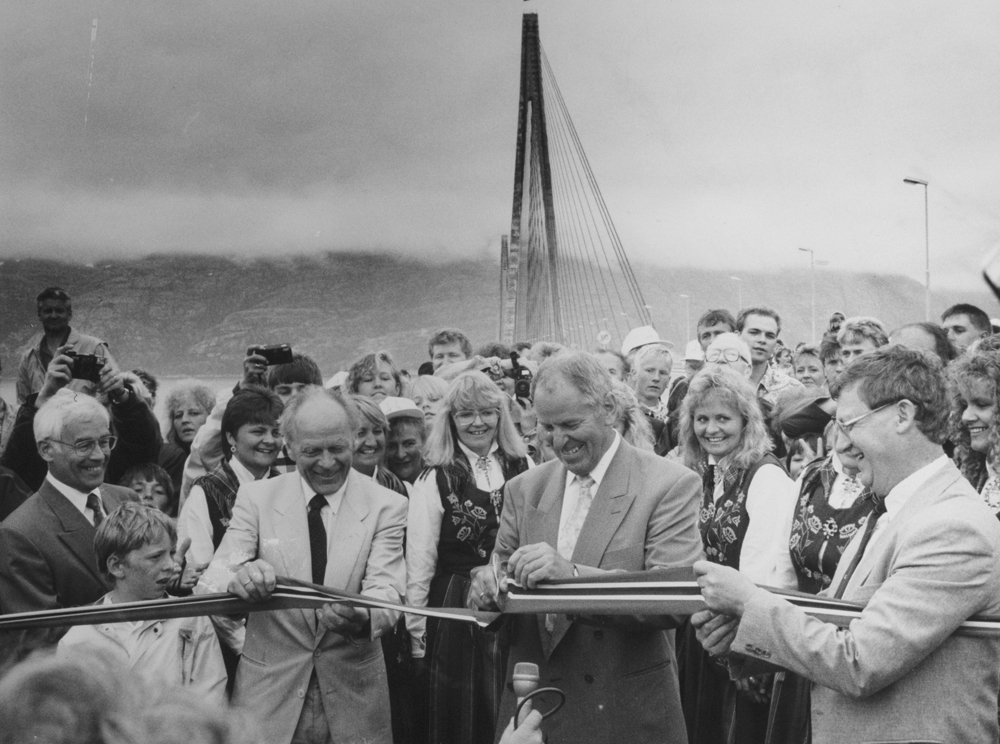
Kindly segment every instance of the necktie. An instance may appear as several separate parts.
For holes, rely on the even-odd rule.
[[[327,558],[327,533],[322,519],[321,510],[328,503],[325,496],[317,494],[310,501],[308,507],[308,527],[309,531],[312,573],[312,583],[322,585],[324,581]]]
[[[588,476],[576,476],[579,489],[579,494],[573,512],[562,526],[558,538],[558,552],[567,560],[571,560],[581,530],[593,500],[593,491],[594,479]]]
[[[872,499],[875,503],[875,507],[866,521],[864,531],[862,535],[856,552],[844,574],[835,594],[835,599],[841,599],[850,580],[857,568],[863,556],[865,550],[874,532],[876,523],[886,511],[884,499],[873,496]]]
[[[86,504],[87,508],[91,509],[93,514],[93,523],[95,528],[99,527],[104,518],[103,506],[99,494],[95,492],[96,493],[90,493],[87,497]]]

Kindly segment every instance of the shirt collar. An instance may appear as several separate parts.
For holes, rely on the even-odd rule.
[[[64,496],[84,515],[87,507],[87,498],[91,493],[95,493],[100,497],[100,491],[97,487],[93,491],[87,492],[83,492],[63,483],[48,473],[45,478],[52,486]]]
[[[589,476],[594,480],[594,493],[600,485],[612,460],[619,449],[622,439],[619,433],[615,430],[615,437],[612,443],[594,468],[590,471]],[[575,478],[579,480],[581,476],[575,474]]]
[[[255,477],[235,456],[230,458],[229,463],[230,466],[237,478],[240,485],[253,482],[257,479]]]
[[[461,440],[457,440],[459,446],[468,459],[470,463],[475,463],[480,457],[480,456],[467,447]],[[494,440],[489,451],[488,456],[494,454],[499,448],[498,442]]]
[[[336,515],[342,502],[348,483],[355,472],[352,468],[344,484],[340,489],[333,493],[325,496],[328,504],[333,514]],[[307,509],[311,500],[317,493],[299,471],[298,474]]]
[[[902,480],[890,491],[885,500],[887,517],[891,520],[922,485],[934,474],[948,463],[950,458],[943,454],[930,463],[922,467]]]

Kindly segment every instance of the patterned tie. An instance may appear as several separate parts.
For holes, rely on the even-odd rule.
[[[887,512],[884,499],[873,494],[870,499],[874,502],[874,508],[866,521],[864,531],[862,535],[856,552],[845,572],[834,596],[837,600],[842,598],[848,584],[859,564],[875,530],[875,526],[880,517]]]
[[[86,502],[86,507],[92,510],[93,516],[93,523],[95,528],[99,527],[104,518],[103,506],[100,495],[96,492],[88,494]]]
[[[574,511],[565,522],[560,530],[558,537],[558,552],[567,560],[571,560],[581,530],[593,500],[593,492],[594,479],[588,476],[576,476],[579,492]]]
[[[309,531],[312,573],[312,583],[322,585],[324,581],[327,558],[327,534],[321,513],[322,507],[328,504],[326,497],[318,494],[310,500],[308,507],[308,527]]]

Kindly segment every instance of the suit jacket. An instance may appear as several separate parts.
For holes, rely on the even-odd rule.
[[[391,630],[400,613],[372,609],[370,638],[351,638],[319,628],[314,609],[249,614],[243,651],[235,680],[233,703],[253,711],[260,724],[262,741],[290,742],[301,712],[305,693],[314,670],[317,675],[333,740],[341,744],[392,742],[386,671],[379,637]],[[403,544],[407,500],[352,470],[348,476],[346,490],[333,524],[324,585],[399,603],[406,589]],[[306,502],[297,470],[269,479],[246,484],[239,489],[228,530],[199,586],[210,591],[225,591],[233,574],[246,562],[260,558],[273,565],[276,574],[311,581],[311,561]]]
[[[95,528],[71,502],[46,479],[38,490],[0,524],[0,613],[7,614],[92,604],[111,588],[98,571],[94,549]],[[99,487],[105,510],[108,514],[124,501],[138,501],[138,495],[131,489],[104,484]]]
[[[539,664],[542,687],[555,686],[567,693],[566,707],[544,725],[550,744],[586,742],[648,741],[669,744],[688,741],[679,699],[676,663],[671,635],[664,629],[673,626],[673,618],[611,617],[572,620],[557,615],[553,634],[547,632],[543,615],[514,615],[508,670],[520,661]],[[703,556],[696,522],[701,486],[699,477],[684,467],[621,442],[595,495],[575,547],[573,560],[583,575],[595,569],[632,571],[692,564]],[[556,546],[567,471],[560,461],[551,461],[508,481],[495,552],[504,561],[521,545],[543,542]],[[514,714],[515,696],[510,681],[504,692],[498,724],[498,737]]]
[[[731,650],[781,666],[812,680],[812,726],[814,743],[890,741],[998,742],[997,700],[1000,689],[1000,635],[953,636],[957,626],[973,614],[1000,614],[1000,525],[981,498],[950,461],[919,487],[866,551],[845,590],[844,600],[868,603],[862,616],[844,630],[810,617],[783,600],[760,590],[748,602]],[[831,587],[838,587],[847,565],[842,561]]]

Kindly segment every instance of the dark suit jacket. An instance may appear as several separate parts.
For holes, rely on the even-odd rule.
[[[77,508],[45,479],[40,488],[0,524],[0,614],[5,614],[84,605],[95,601],[110,589],[97,569],[93,543],[96,530]],[[130,489],[104,484],[100,488],[105,510],[109,513],[124,501],[138,501],[138,495]]]
[[[688,741],[679,699],[676,663],[671,638],[664,629],[672,626],[671,618],[617,617],[570,621],[566,616],[557,616],[553,634],[547,633],[542,615],[515,615],[513,622],[508,672],[520,661],[539,664],[542,687],[555,686],[567,693],[566,707],[544,725],[550,744],[601,744],[622,741],[676,744]],[[572,558],[582,575],[598,569],[632,571],[692,564],[704,555],[696,523],[701,487],[701,479],[686,467],[634,448],[622,441],[591,504]],[[567,471],[560,461],[551,461],[508,481],[495,552],[504,562],[521,545],[543,542],[556,546]],[[498,724],[498,737],[513,715],[515,700],[509,672]]]

